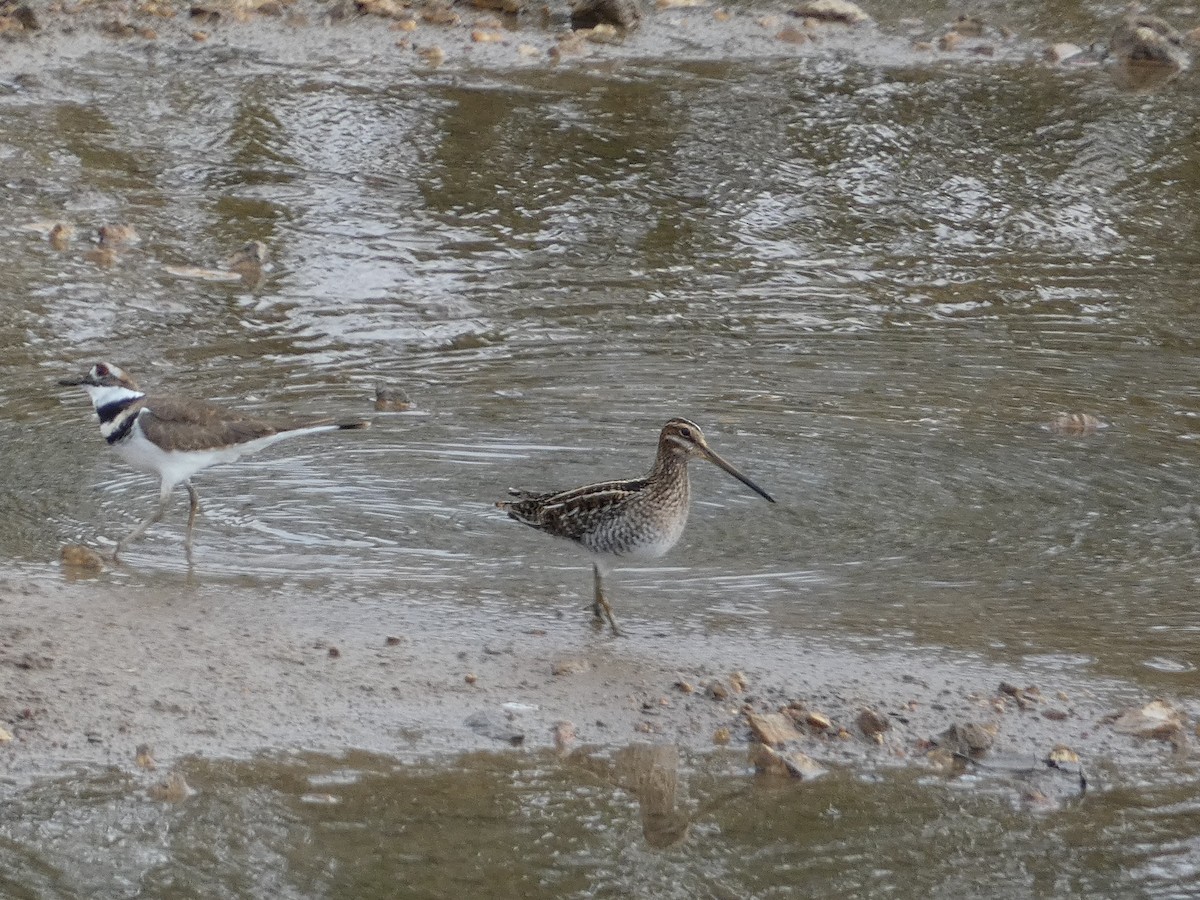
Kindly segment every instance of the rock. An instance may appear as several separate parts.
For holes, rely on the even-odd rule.
[[[465,683],[469,685],[473,685],[477,683],[479,677],[474,673],[467,673],[464,677]]]
[[[100,554],[94,550],[85,546],[77,544],[68,544],[61,547],[60,558],[64,566],[79,571],[98,572],[104,569],[104,561]]]
[[[504,34],[496,31],[491,31],[483,29],[474,29],[471,33],[471,40],[475,43],[496,43],[503,42],[505,38]]]
[[[18,5],[14,7],[8,3],[0,3],[0,32],[12,30],[18,30],[30,32],[40,30],[40,24],[36,14],[31,6],[27,4]]]
[[[480,735],[516,746],[523,744],[525,739],[525,734],[522,729],[513,724],[511,713],[491,711],[483,711],[471,715],[465,720],[465,724]]]
[[[954,23],[949,27],[952,31],[965,37],[982,37],[985,30],[985,23],[980,19],[976,17],[963,14],[958,16]]]
[[[795,9],[790,12],[793,16],[825,22],[834,22],[854,26],[870,21],[870,16],[863,11],[858,5],[848,0],[806,0]]]
[[[1143,738],[1171,741],[1184,732],[1183,714],[1159,698],[1140,708],[1126,710],[1112,718],[1113,729],[1117,732]]]
[[[554,661],[551,665],[551,675],[558,676],[570,675],[589,671],[592,667],[591,663],[585,659],[576,657],[574,658],[567,658]]]
[[[1062,413],[1044,425],[1043,429],[1055,434],[1070,435],[1085,435],[1094,433],[1110,426],[1096,416],[1086,413]]]
[[[940,37],[937,45],[940,50],[948,52],[952,52],[958,49],[965,39],[962,35],[952,31],[945,34]]]
[[[868,738],[881,742],[883,733],[890,729],[890,721],[884,716],[873,708],[866,707],[860,710],[857,719],[857,724],[861,732]]]
[[[524,10],[526,5],[525,0],[471,0],[472,5],[478,8],[498,11],[512,15],[518,14]]]
[[[0,744],[7,744],[13,740],[13,735],[6,729],[0,726]]]
[[[750,747],[750,760],[758,773],[766,775],[786,776],[803,780],[812,780],[826,774],[826,770],[810,757],[796,750],[778,751],[764,744],[755,744]]]
[[[806,711],[804,718],[805,723],[814,728],[823,731],[831,728],[833,723],[826,715],[816,711]]]
[[[137,746],[135,753],[135,764],[140,768],[144,770],[151,771],[155,770],[157,766],[153,755],[152,748],[147,744],[141,744]]]
[[[1084,51],[1082,48],[1075,44],[1067,42],[1059,42],[1053,44],[1044,51],[1044,57],[1050,62],[1056,64],[1061,64],[1073,58],[1080,56]]]
[[[228,270],[239,275],[245,280],[254,280],[261,278],[263,270],[269,258],[269,252],[267,247],[262,241],[252,240],[247,242],[231,255],[227,263]]]
[[[386,18],[398,19],[403,17],[407,17],[409,8],[408,4],[399,0],[357,0],[358,11],[363,14]]]
[[[1078,765],[1080,762],[1080,757],[1072,750],[1064,745],[1056,745],[1045,758],[1046,764],[1052,767],[1056,767],[1064,765]]]
[[[800,740],[802,736],[787,716],[778,713],[760,714],[751,712],[746,715],[748,724],[756,739],[763,744],[771,746],[781,746],[789,742]]]
[[[728,699],[729,695],[729,691],[719,679],[714,679],[707,682],[703,685],[706,693],[712,700],[722,701]]]
[[[100,226],[97,230],[98,246],[112,248],[132,245],[140,242],[140,237],[133,225],[125,223],[113,223]]]
[[[624,29],[631,29],[638,25],[642,17],[642,10],[637,0],[577,0],[572,7],[570,22],[573,30],[593,29],[598,25],[608,25]]]
[[[437,68],[446,60],[446,52],[439,46],[435,46],[426,48],[422,48],[417,51],[418,56],[428,65],[432,68]]]
[[[810,39],[808,35],[802,30],[789,25],[776,34],[776,39],[782,42],[798,45],[808,43]]]
[[[966,756],[979,756],[991,749],[998,729],[997,725],[981,725],[976,723],[954,724],[935,739],[939,747],[950,752]]]
[[[376,386],[375,395],[375,411],[404,411],[412,408],[413,404],[409,396],[403,389],[387,384],[381,383]]]
[[[73,237],[75,233],[74,227],[66,223],[56,223],[51,229],[48,236],[48,240],[52,248],[59,251],[66,249]]]
[[[1110,40],[1110,53],[1121,62],[1131,65],[1163,67],[1178,70],[1187,69],[1190,65],[1190,55],[1184,45],[1184,38],[1174,27],[1159,17],[1130,11],[1117,25]]]
[[[735,670],[729,677],[730,686],[734,693],[742,694],[746,692],[749,686],[748,680],[744,673]]]
[[[449,3],[442,0],[429,0],[422,9],[419,17],[428,24],[448,26],[457,25],[460,21],[460,17],[451,7]]]
[[[577,33],[584,36],[588,40],[594,43],[609,44],[619,42],[623,36],[623,32],[613,25],[604,23],[600,23],[589,29],[580,29]]]
[[[175,771],[164,780],[152,786],[148,791],[150,798],[161,802],[180,803],[196,793],[188,784],[182,774]]]
[[[728,744],[732,737],[732,734],[729,728],[725,726],[721,726],[714,732],[712,740],[714,744],[722,746]]]
[[[575,726],[570,721],[560,721],[555,723],[552,729],[552,734],[553,740],[556,750],[560,755],[566,753],[574,742],[576,738],[576,733]]]

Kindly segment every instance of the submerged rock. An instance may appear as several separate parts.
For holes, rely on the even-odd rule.
[[[1162,18],[1130,10],[1116,27],[1110,40],[1110,53],[1126,65],[1164,67],[1177,70],[1188,69],[1192,58],[1184,45],[1184,36]]]
[[[856,4],[847,0],[806,0],[792,11],[792,15],[807,19],[811,19],[823,22],[833,22],[854,26],[870,21],[871,17]]]

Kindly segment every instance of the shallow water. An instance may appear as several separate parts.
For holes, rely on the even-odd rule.
[[[0,812],[0,888],[7,896],[304,897],[682,897],[727,898],[802,896],[1177,896],[1190,896],[1196,875],[1196,837],[1187,824],[1196,816],[1196,800],[1134,785],[1083,796],[1063,776],[1045,775],[1014,780],[1060,799],[1045,809],[1007,798],[1013,781],[986,777],[956,786],[910,773],[862,779],[839,772],[809,784],[748,779],[740,758],[707,754],[691,760],[671,746],[632,745],[611,755],[476,754],[432,766],[359,754],[343,759],[296,757],[240,763],[193,763],[183,769],[195,795],[177,804],[149,798],[146,777],[119,775],[45,784]]]
[[[298,619],[336,620],[339,604],[411,604],[433,616],[448,608],[564,610],[570,628],[591,587],[585,560],[508,521],[490,506],[510,486],[547,489],[646,471],[661,422],[680,414],[701,422],[714,447],[777,496],[770,507],[712,467],[692,467],[696,503],[684,542],[660,564],[622,570],[609,581],[616,612],[632,633],[765,628],[785,641],[823,639],[873,646],[934,648],[1130,680],[1154,691],[1190,697],[1196,689],[1197,397],[1195,378],[1196,101],[1190,76],[1151,93],[1126,91],[1104,69],[1066,70],[1006,61],[944,64],[908,55],[630,61],[565,68],[409,70],[316,56],[304,60],[214,49],[207,55],[115,48],[0,91],[0,195],[5,199],[1,385],[0,554],[51,579],[60,544],[120,535],[151,508],[154,485],[107,457],[83,394],[54,385],[102,357],[126,366],[146,383],[267,413],[283,409],[374,419],[370,431],[302,441],[197,478],[205,512],[195,543],[200,578],[276,591],[308,586]],[[931,833],[958,834],[980,814],[988,837],[960,851],[974,863],[1045,827],[1040,819],[1013,825],[988,800],[891,786],[880,795],[847,778],[825,787],[899,810],[923,803]],[[827,889],[864,890],[920,870],[918,850],[893,837],[897,862],[875,874],[861,856],[878,850],[865,814],[846,844],[825,842]],[[180,578],[183,499],[112,578],[137,590]],[[104,222],[131,221],[144,239],[105,268],[85,260],[86,236],[57,253],[27,223],[64,219],[87,231]],[[182,280],[163,266],[214,265],[251,238],[267,243],[274,263],[256,286]],[[791,864],[748,824],[744,842],[766,855],[761,885],[740,857],[731,895],[776,895]],[[288,827],[224,807],[271,859],[287,857]],[[1087,436],[1056,435],[1040,427],[1063,411],[1093,414],[1112,426]],[[1142,864],[1113,823],[1121,853],[1098,866],[1117,894]],[[371,399],[379,381],[404,387],[416,402],[412,412],[373,414]],[[1147,854],[1195,859],[1195,848],[1168,824]],[[1093,813],[1071,811],[1044,839],[1065,846]],[[942,867],[916,890],[953,891],[967,875]],[[266,791],[282,822],[323,816]],[[335,876],[305,873],[325,895],[356,896]],[[545,858],[526,874],[567,878],[574,864]],[[1014,896],[1059,886],[1023,869]],[[1096,888],[1083,865],[1063,876],[1069,891]],[[355,806],[356,828],[371,830],[386,812]],[[452,774],[397,773],[425,790]],[[652,861],[663,886],[687,866]],[[599,857],[634,852],[609,836]],[[580,892],[550,880],[547,896]],[[283,893],[309,890],[280,876]],[[395,877],[387,862],[367,879]],[[609,893],[633,890],[614,876]]]

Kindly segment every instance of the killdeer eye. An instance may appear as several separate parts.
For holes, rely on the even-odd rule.
[[[108,367],[103,364],[97,364],[94,368],[96,376],[101,377],[107,377],[110,373]]]

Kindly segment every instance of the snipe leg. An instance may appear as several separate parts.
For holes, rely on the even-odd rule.
[[[594,579],[594,593],[593,610],[595,619],[601,623],[606,616],[614,635],[620,635],[611,607],[602,592],[601,575],[598,565],[593,563]]]
[[[120,554],[126,550],[130,544],[141,538],[150,526],[159,522],[165,514],[170,504],[171,494],[171,488],[164,485],[160,495],[159,503],[154,512],[137,526],[133,531],[118,541],[116,549],[113,554],[113,561],[119,561]]]
[[[192,539],[194,524],[195,520],[200,508],[198,494],[195,489],[189,481],[185,481],[184,483],[189,495],[189,514],[185,538],[185,553],[189,566],[192,562]]]

